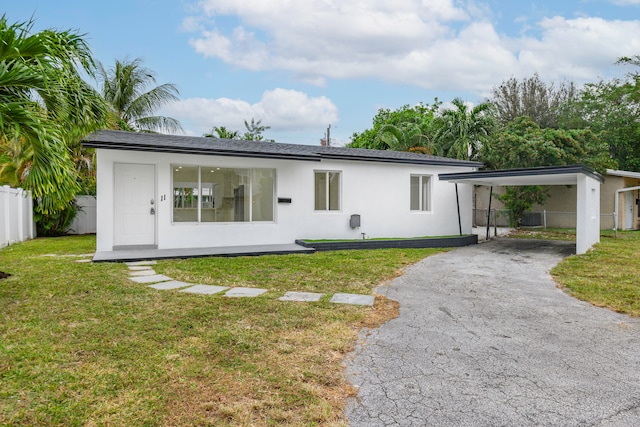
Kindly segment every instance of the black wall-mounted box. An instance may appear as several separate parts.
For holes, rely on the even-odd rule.
[[[292,199],[290,198],[284,198],[278,197],[278,203],[285,204],[290,204],[292,203]]]

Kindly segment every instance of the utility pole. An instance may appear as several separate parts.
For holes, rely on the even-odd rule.
[[[326,145],[329,146],[330,146],[330,134],[331,124],[329,124],[327,129],[326,136]]]

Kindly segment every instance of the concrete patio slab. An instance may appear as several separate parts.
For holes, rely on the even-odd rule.
[[[324,294],[319,293],[303,292],[291,292],[287,292],[281,297],[277,300],[284,301],[289,301],[310,302],[314,302],[319,301]]]
[[[131,261],[137,261],[151,259],[168,259],[202,257],[210,257],[214,256],[223,257],[253,256],[264,255],[280,255],[296,253],[314,253],[315,249],[301,246],[294,243],[289,244],[259,245],[219,247],[199,248],[163,249],[122,249],[114,251],[106,251],[96,252],[93,258],[93,262],[104,262],[127,261],[127,265],[147,265],[142,263],[135,263]]]
[[[149,287],[160,290],[170,290],[193,286],[193,284],[174,280],[170,280],[172,281],[167,281],[149,285]]]
[[[130,267],[133,266],[145,266],[154,265],[158,263],[154,260],[145,260],[143,261],[138,261],[126,262],[126,265]]]
[[[129,276],[132,277],[134,277],[149,276],[158,274],[153,270],[151,269],[146,269],[148,270],[133,271],[129,272]]]
[[[222,286],[207,285],[198,284],[182,290],[180,292],[192,293],[199,294],[209,294],[207,295],[219,293],[230,288]]]
[[[255,297],[263,294],[268,291],[265,289],[251,288],[241,287],[235,287],[226,292],[225,297]]]
[[[173,280],[172,278],[160,274],[156,274],[151,276],[133,277],[130,277],[129,279],[138,283],[154,283]]]
[[[336,293],[330,300],[330,302],[337,303],[358,305],[362,305],[373,306],[376,297],[369,295],[352,294],[340,293]]]

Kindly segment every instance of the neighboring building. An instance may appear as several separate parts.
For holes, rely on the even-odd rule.
[[[459,184],[457,198],[455,185],[438,179],[438,174],[473,171],[482,166],[478,163],[403,152],[226,140],[207,138],[113,131],[102,131],[85,138],[83,145],[97,148],[97,251],[109,251],[125,248],[193,248],[292,243],[297,239],[355,239],[365,237],[409,237],[454,235],[459,233],[458,210],[463,234],[470,234],[472,226],[472,185]],[[358,228],[351,215],[359,215],[360,224]]]
[[[617,215],[617,230],[640,229],[640,211],[637,206],[640,198],[640,173],[614,170],[609,169],[604,176],[605,180],[601,187],[600,194],[600,229],[613,229],[616,222],[615,218]],[[525,225],[565,228],[576,228],[576,192],[574,186],[548,186],[550,197],[543,205],[534,205],[525,219]],[[474,192],[474,225],[486,226],[489,192],[489,187],[481,186],[476,186]],[[508,216],[503,204],[498,200],[498,196],[504,192],[504,187],[493,187],[491,226],[496,220],[498,226],[508,226]]]

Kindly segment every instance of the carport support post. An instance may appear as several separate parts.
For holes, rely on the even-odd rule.
[[[455,183],[456,196],[457,208],[458,217],[459,227],[459,233],[461,237],[462,235],[461,217],[460,212],[460,206],[458,192],[458,185],[459,184]]]
[[[491,186],[490,189],[489,201],[487,218],[486,233],[486,240],[489,240],[490,234],[490,216],[491,210],[492,192],[493,186]]]
[[[600,187],[601,183],[597,180],[584,174],[580,174],[577,179],[577,200],[576,249],[576,254],[584,254],[596,243],[600,242]]]

